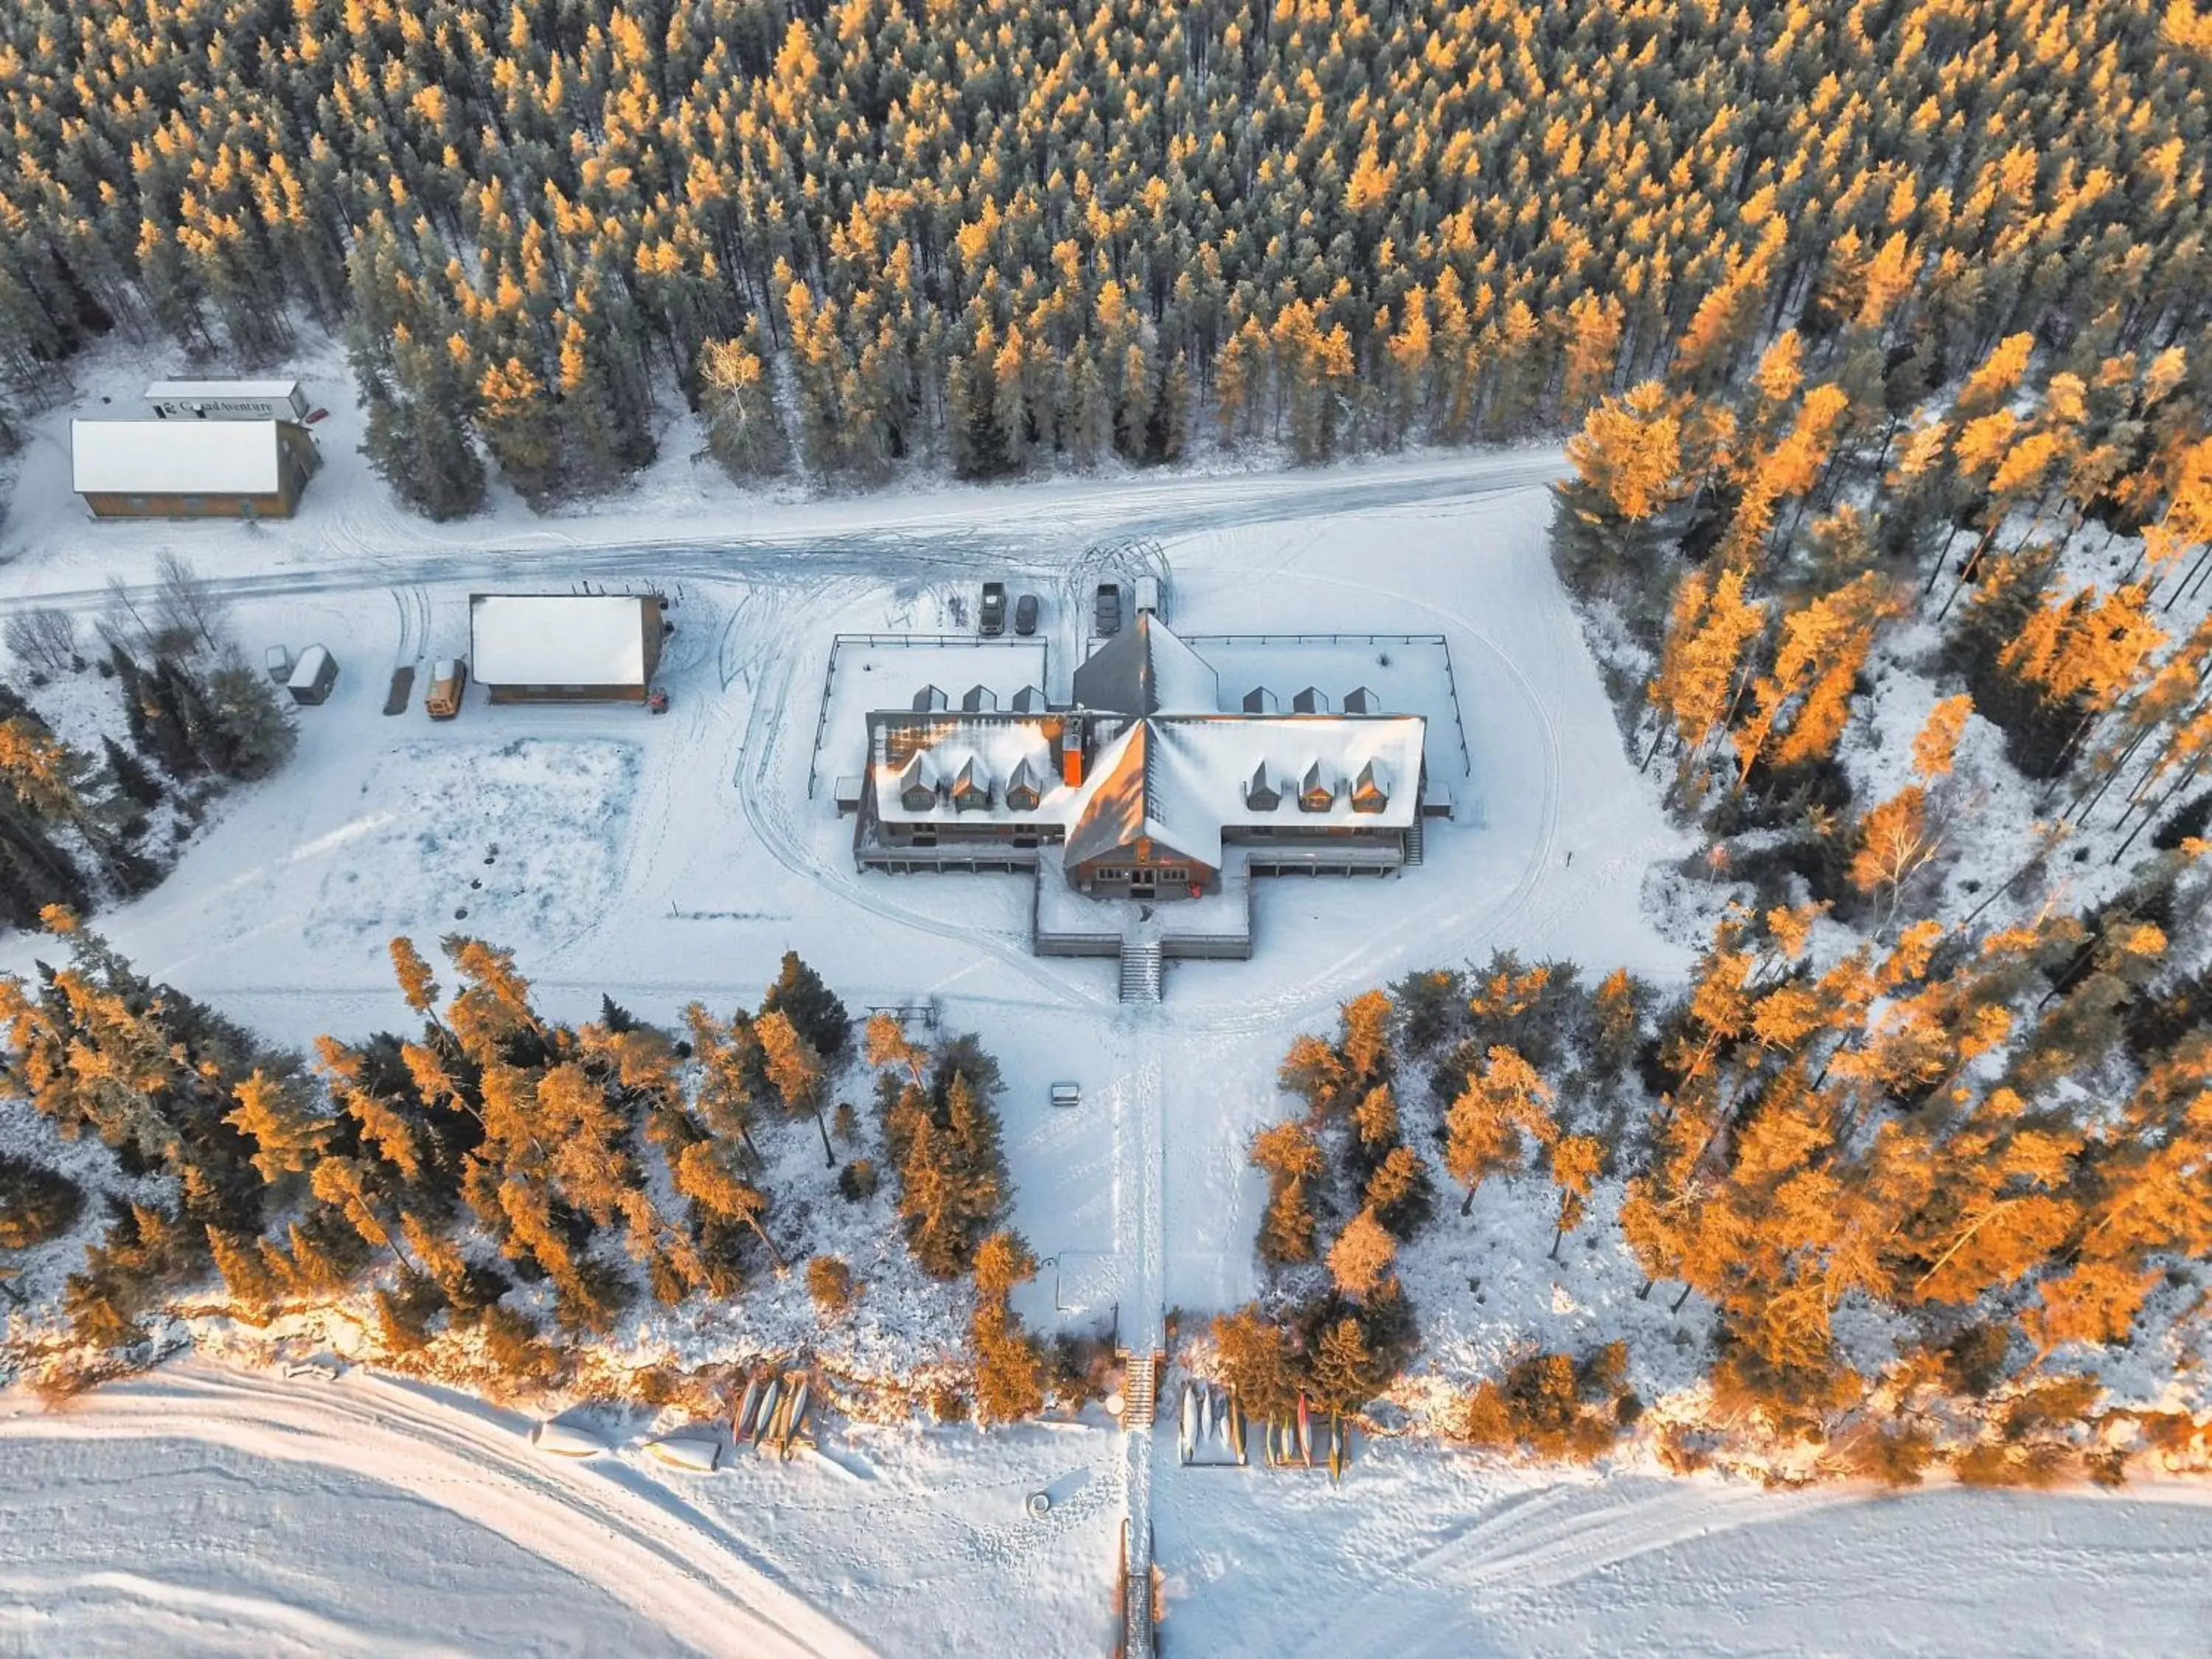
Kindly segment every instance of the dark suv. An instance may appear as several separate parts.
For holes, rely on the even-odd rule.
[[[1094,633],[1099,638],[1110,637],[1117,634],[1121,624],[1121,592],[1117,584],[1100,583],[1096,591]]]
[[[1036,594],[1024,593],[1017,599],[1013,620],[1014,630],[1017,635],[1025,637],[1034,635],[1039,618],[1039,602]]]
[[[990,581],[982,585],[980,616],[980,632],[983,637],[997,637],[1004,633],[1006,617],[1006,589],[1004,582]]]

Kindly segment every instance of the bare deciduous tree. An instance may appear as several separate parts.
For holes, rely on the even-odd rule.
[[[76,647],[75,619],[65,611],[45,608],[15,613],[9,617],[0,635],[10,653],[33,670],[55,674],[69,671],[81,665]]]

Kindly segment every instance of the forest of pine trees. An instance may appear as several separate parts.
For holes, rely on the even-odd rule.
[[[482,499],[487,461],[532,501],[605,485],[653,456],[659,404],[680,392],[731,469],[865,482],[915,456],[982,477],[1046,464],[1172,460],[1200,434],[1315,459],[1359,447],[1508,438],[1572,427],[1597,399],[1657,378],[1702,394],[1792,321],[1808,348],[1854,347],[1840,389],[1769,435],[1753,499],[1784,515],[1837,434],[1990,362],[2001,341],[2153,362],[2203,325],[2207,295],[2201,20],[2187,1],[2060,8],[2021,0],[1639,6],[1194,1],[924,7],[870,0],[23,0],[2,16],[0,368],[19,406],[44,402],[88,340],[117,332],[236,365],[280,361],[301,330],[345,335],[368,415],[368,453],[396,489],[428,514],[466,514]],[[1979,468],[1978,489],[2033,497],[2059,469],[2040,433],[2022,430],[2023,454]],[[1619,480],[1630,520],[1645,489],[1650,453]]]
[[[1217,1364],[1255,1402],[1300,1389],[1334,1409],[1367,1403],[1415,1357],[1418,1316],[1394,1268],[1417,1249],[1434,1282],[1456,1287],[1476,1266],[1490,1194],[1551,1205],[1551,1257],[1587,1218],[1595,1186],[1609,1182],[1603,1249],[1633,1260],[1643,1299],[1659,1297],[1703,1331],[1711,1437],[1748,1449],[1813,1448],[1827,1470],[1908,1481],[1940,1459],[1969,1480],[2009,1482],[2118,1469],[2133,1451],[2202,1455],[2203,1431],[2187,1410],[2100,1405],[2095,1354],[2204,1317],[2212,1236],[2212,1030],[2204,955],[2212,888],[2200,847],[2144,860],[2123,896],[2088,913],[1986,930],[1928,920],[1817,959],[1810,943],[1820,906],[1727,915],[1684,992],[1665,997],[1620,971],[1590,988],[1571,965],[1496,957],[1483,969],[1420,974],[1345,1004],[1336,1037],[1298,1036],[1282,1065],[1280,1085],[1303,1112],[1257,1134],[1250,1152],[1272,1184],[1256,1242],[1270,1284],[1261,1301],[1214,1322]],[[1556,1456],[1608,1449],[1644,1406],[1626,1386],[1628,1350],[1617,1342],[1573,1353],[1529,1352],[1437,1415],[1445,1434]],[[1887,1363],[1856,1366],[1836,1328],[1845,1310],[1899,1333]],[[1341,1328],[1368,1365],[1349,1399],[1333,1379],[1322,1342]]]
[[[998,1143],[996,1066],[972,1036],[922,1048],[882,1016],[869,1025],[863,1072],[881,1067],[883,1117],[874,1135],[840,1112],[841,1176],[787,1203],[769,1178],[782,1137],[815,1138],[820,1085],[841,1073],[852,1036],[842,1005],[803,960],[788,954],[758,1013],[688,1008],[682,1037],[644,1024],[609,1000],[599,1020],[573,1026],[543,1014],[509,954],[472,938],[447,938],[439,969],[404,937],[390,945],[395,975],[419,1029],[316,1041],[311,1058],[271,1049],[173,988],[150,983],[72,916],[48,915],[70,957],[30,981],[0,977],[0,1091],[28,1103],[66,1138],[94,1137],[113,1153],[112,1183],[94,1194],[34,1162],[0,1160],[0,1250],[24,1249],[64,1232],[90,1205],[103,1227],[60,1291],[59,1322],[35,1320],[27,1341],[60,1366],[91,1367],[146,1341],[146,1321],[182,1309],[263,1324],[277,1314],[343,1301],[368,1310],[385,1361],[512,1387],[556,1383],[644,1308],[742,1303],[752,1283],[803,1265],[805,1291],[826,1322],[845,1316],[870,1293],[846,1262],[812,1246],[838,1225],[812,1206],[865,1204],[876,1190],[860,1149],[881,1138],[896,1195],[885,1226],[902,1224],[915,1264],[931,1279],[973,1281],[973,1407],[986,1421],[1035,1414],[1061,1374],[1007,1305],[1008,1291],[1036,1270],[1025,1244],[1003,1225],[1012,1198]]]

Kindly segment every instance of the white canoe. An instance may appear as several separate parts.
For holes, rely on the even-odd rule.
[[[767,1385],[756,1417],[751,1438],[757,1443],[765,1437],[775,1419],[780,1392],[780,1383],[772,1377]]]
[[[800,1432],[807,1407],[811,1389],[811,1380],[803,1376],[798,1385],[787,1417],[783,1439],[783,1448],[787,1450],[792,1440]]]
[[[672,1436],[648,1443],[645,1449],[660,1462],[679,1468],[698,1473],[712,1473],[715,1468],[720,1449],[720,1442],[711,1438],[690,1436]]]
[[[1188,1462],[1194,1454],[1199,1430],[1199,1407],[1197,1389],[1194,1385],[1186,1383],[1183,1389],[1181,1418],[1181,1449],[1183,1461]]]
[[[535,1443],[541,1452],[554,1455],[580,1458],[599,1455],[610,1449],[606,1440],[587,1429],[574,1424],[552,1420],[540,1425],[535,1437]]]

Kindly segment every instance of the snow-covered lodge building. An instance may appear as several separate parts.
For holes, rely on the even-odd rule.
[[[561,594],[475,594],[470,598],[471,672],[493,703],[540,702],[646,701],[659,663],[665,629],[659,595]]]
[[[266,418],[198,421],[76,419],[71,428],[73,485],[95,518],[289,518],[321,459],[307,428],[290,420]]]
[[[1314,688],[1297,692],[1287,714],[1270,690],[1254,687],[1224,708],[1217,672],[1153,615],[1146,612],[1076,670],[1070,705],[1052,706],[1032,687],[1000,706],[980,686],[955,705],[938,687],[918,687],[912,707],[868,714],[869,762],[857,804],[856,858],[860,868],[894,872],[1058,867],[1073,889],[1101,897],[1197,898],[1213,890],[1232,861],[1249,874],[1389,873],[1405,866],[1420,836],[1426,721],[1419,715],[1383,713],[1364,687],[1347,690],[1337,710]]]

